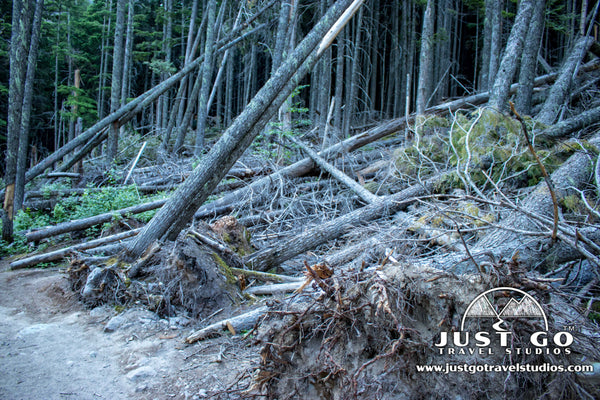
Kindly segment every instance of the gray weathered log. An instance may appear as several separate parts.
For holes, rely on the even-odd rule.
[[[293,138],[290,138],[293,142],[302,148],[316,164],[326,171],[343,184],[353,191],[367,203],[373,203],[379,199],[379,197],[370,192],[358,183],[349,177],[344,173],[321,157],[313,150],[303,143]]]
[[[558,139],[566,137],[573,133],[600,122],[600,105],[599,107],[593,108],[571,118],[562,121],[546,129],[539,133],[540,136]]]
[[[420,196],[430,193],[438,182],[444,179],[448,174],[444,173],[432,177],[420,184],[416,184],[393,195],[379,198],[376,202],[314,227],[298,235],[286,240],[282,240],[273,246],[256,252],[246,258],[245,263],[253,269],[266,270],[318,246],[332,239],[339,237],[351,229],[368,221],[395,213],[412,203]]]
[[[89,241],[46,253],[31,256],[10,263],[10,268],[14,270],[29,267],[38,264],[59,260],[67,256],[73,252],[78,251],[87,250],[135,236],[142,229],[140,228],[136,229],[101,238]]]
[[[25,235],[28,242],[36,242],[49,237],[65,233],[86,229],[92,226],[113,221],[113,219],[120,217],[152,210],[162,207],[165,203],[167,199],[159,199],[151,202],[133,206],[94,216],[77,220],[69,221],[30,232]]]
[[[292,282],[276,284],[256,286],[250,287],[245,290],[244,293],[255,295],[271,295],[287,293],[293,292],[301,287],[304,281],[305,280]]]
[[[510,229],[494,228],[474,245],[470,250],[477,262],[499,261],[501,259],[508,260],[515,256],[523,267],[530,269],[543,265],[547,267],[582,257],[582,252],[574,248],[573,243],[581,248],[585,245],[573,238],[571,244],[561,240],[553,244],[550,237],[552,221],[550,217],[545,226],[525,213],[537,214],[544,218],[552,215],[552,200],[545,181],[537,185],[520,206],[523,212],[512,210],[500,221],[500,225]],[[592,175],[593,157],[584,151],[580,151],[571,156],[561,167],[551,174],[552,179],[559,201],[566,196],[576,193],[572,188],[581,186],[590,180]],[[474,267],[471,260],[462,252],[448,254],[421,261],[431,263],[434,267],[446,269],[451,268],[456,272],[471,272]],[[593,241],[598,242],[600,238],[600,231],[596,228],[584,228],[580,232]],[[547,232],[545,234],[534,236],[528,236],[512,230]],[[595,145],[600,145],[600,135],[596,135],[590,142]]]
[[[577,67],[589,49],[594,40],[592,37],[583,37],[578,40],[565,61],[562,66],[558,78],[552,87],[544,104],[541,110],[536,117],[536,120],[549,126],[554,123],[566,98],[572,82]]]
[[[200,206],[212,192],[226,173],[266,125],[271,118],[304,76],[318,60],[320,53],[315,50],[331,28],[351,4],[351,0],[338,0],[292,53],[235,120],[187,179],[151,221],[128,249],[125,258],[136,259],[154,240],[165,237],[173,240],[191,219]]]
[[[228,329],[227,325],[230,324],[236,332],[252,329],[260,317],[264,315],[268,310],[268,306],[263,306],[241,315],[223,320],[212,324],[189,335],[185,340],[187,343],[191,344],[197,341],[201,340],[221,334],[224,331]]]

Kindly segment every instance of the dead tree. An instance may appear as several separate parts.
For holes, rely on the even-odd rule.
[[[577,42],[561,68],[559,76],[557,80],[552,87],[548,96],[541,110],[536,117],[536,120],[547,125],[553,124],[556,119],[565,100],[569,90],[577,67],[595,40],[591,37],[582,37]]]
[[[338,0],[329,10],[257,94],[222,136],[189,177],[147,225],[126,252],[125,258],[130,260],[138,257],[156,240],[164,237],[173,240],[191,219],[198,208],[206,199],[236,161],[266,125],[303,77],[314,65],[320,56],[358,8],[362,5],[362,0]]]
[[[507,102],[510,88],[517,66],[517,60],[521,55],[534,7],[534,0],[522,0],[519,5],[518,11],[505,49],[504,54],[491,91],[489,105],[501,111],[507,108]]]
[[[429,194],[433,189],[435,185],[448,175],[440,174],[429,179],[420,184],[414,185],[396,194],[380,198],[369,205],[317,226],[289,239],[281,241],[275,245],[252,254],[244,263],[256,270],[266,270],[322,244],[345,233],[353,227],[388,214],[393,214],[415,201],[417,197]]]
[[[203,62],[205,55],[201,55],[194,60],[184,66],[180,71],[107,116],[82,133],[31,168],[25,175],[26,182],[40,175],[47,169],[80,146],[93,142],[93,145],[85,146],[86,152],[82,150],[77,153],[77,157],[74,157],[68,161],[73,165],[90,151],[104,140],[108,134],[107,129],[113,124],[121,126],[129,121],[146,107],[154,102],[163,94],[194,70]],[[225,38],[217,43],[217,53],[222,52],[236,45],[247,37],[264,28],[264,24],[257,27],[233,39],[234,35],[238,34],[242,28],[246,27],[248,23],[244,23]]]

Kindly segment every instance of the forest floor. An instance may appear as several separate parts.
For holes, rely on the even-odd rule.
[[[186,346],[182,340],[192,327],[188,325],[189,321],[175,318],[161,319],[151,312],[139,309],[129,309],[116,318],[117,312],[108,305],[89,310],[78,301],[71,289],[66,275],[57,269],[38,269],[18,271],[7,271],[3,267],[0,276],[0,359],[4,360],[0,367],[0,399],[197,399],[224,393],[245,374],[258,357],[258,352],[245,341],[230,337],[221,337],[193,346]],[[107,325],[114,328],[114,332],[105,332]]]

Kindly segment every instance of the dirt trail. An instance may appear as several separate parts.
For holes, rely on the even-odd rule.
[[[237,338],[220,338],[195,346],[184,346],[182,340],[191,328],[183,318],[161,319],[146,310],[129,310],[116,317],[116,311],[106,306],[89,310],[77,301],[64,275],[56,270],[27,270],[23,271],[0,272],[0,360],[0,399],[187,399],[199,399],[226,389],[250,367],[251,350]],[[115,329],[112,333],[103,331],[107,323]]]

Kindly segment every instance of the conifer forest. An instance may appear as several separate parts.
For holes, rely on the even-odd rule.
[[[0,255],[0,354],[5,361],[0,369],[0,398],[221,399],[596,399],[600,391],[600,0],[8,0],[0,2],[0,152],[1,232]]]

